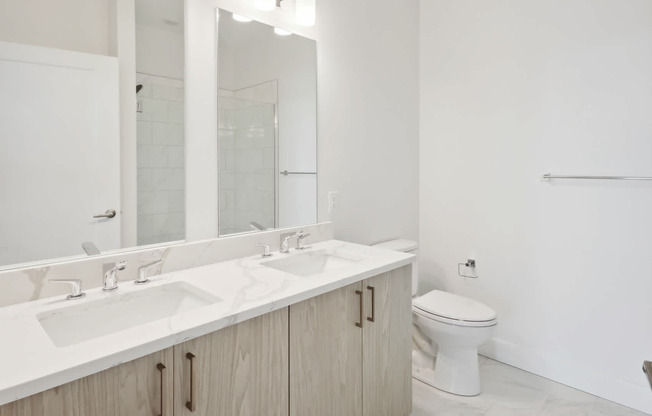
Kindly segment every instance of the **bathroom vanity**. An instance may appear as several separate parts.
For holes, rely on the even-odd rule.
[[[309,249],[285,255],[276,252],[272,258],[249,257],[157,276],[146,288],[123,282],[114,294],[92,289],[84,299],[76,301],[49,298],[0,309],[0,324],[11,341],[0,347],[0,415],[295,415],[408,416],[411,408],[411,255],[332,240],[315,244]],[[142,313],[148,315],[150,309],[165,310],[164,303],[171,303],[170,293],[174,293],[183,312],[135,325],[127,323],[110,333],[65,330],[65,325],[92,313],[92,308],[109,308],[116,304],[130,315],[130,303],[145,302]],[[145,293],[162,297],[159,306],[146,299]]]

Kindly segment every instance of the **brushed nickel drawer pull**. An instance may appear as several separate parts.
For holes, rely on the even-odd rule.
[[[363,292],[359,290],[356,290],[355,293],[360,296],[359,297],[359,322],[354,323],[356,326],[362,328],[363,316],[363,302],[362,298]]]
[[[192,412],[194,412],[196,408],[196,404],[194,398],[194,392],[193,388],[194,374],[193,367],[195,355],[190,352],[186,354],[186,358],[190,361],[190,400],[186,403],[186,407]]]
[[[371,317],[367,317],[367,320],[371,322],[375,322],[375,287],[371,286],[367,286],[367,289],[371,291],[371,298],[372,312]]]
[[[158,416],[164,416],[164,375],[163,371],[167,367],[161,363],[157,363],[157,369],[160,373],[160,415]]]

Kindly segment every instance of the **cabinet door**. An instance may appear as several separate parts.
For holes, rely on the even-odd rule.
[[[366,320],[363,330],[363,349],[364,407],[363,416],[408,416],[411,412],[412,403],[411,378],[411,333],[412,329],[411,308],[411,266],[407,266],[364,280],[365,304]]]
[[[284,308],[274,312],[234,325],[174,347],[175,385],[175,415],[200,416],[288,416],[288,309]]]
[[[120,416],[124,415],[145,416],[172,416],[172,382],[173,378],[172,367],[172,349],[167,349],[126,363],[107,370],[19,400],[0,407],[0,416]],[[166,366],[161,372],[159,364]]]
[[[107,371],[114,371],[117,378],[113,383],[118,382],[118,395],[115,401],[116,415],[173,416],[173,349],[169,348],[129,362]],[[91,412],[87,415],[96,414]]]
[[[362,329],[355,324],[360,321],[361,283],[357,283],[290,306],[290,416],[360,416],[362,412]]]

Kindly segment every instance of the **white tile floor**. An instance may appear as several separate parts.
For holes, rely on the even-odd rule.
[[[613,416],[647,416],[646,414],[617,404],[490,359],[480,357],[480,368],[483,391],[481,395],[474,397],[462,397],[449,394],[431,387],[413,378],[413,409],[412,416]]]

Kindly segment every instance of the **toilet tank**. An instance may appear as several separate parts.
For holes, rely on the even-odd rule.
[[[372,245],[374,247],[381,248],[396,251],[404,252],[416,255],[418,256],[418,242],[413,240],[401,239],[396,239]],[[418,291],[418,257],[416,262],[413,264],[412,273],[412,295],[415,296]]]

